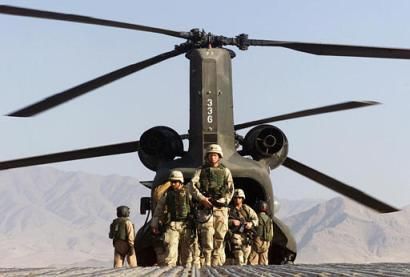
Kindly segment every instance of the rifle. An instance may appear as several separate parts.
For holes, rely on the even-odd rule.
[[[216,200],[212,198],[209,199],[209,200],[214,207],[219,208],[226,207],[228,206],[224,203],[221,203]]]
[[[190,229],[191,232],[190,237],[192,239],[196,239],[197,235],[197,221],[194,214],[191,211],[188,215],[187,220],[187,228]]]
[[[246,226],[247,222],[245,218],[241,216],[240,215],[236,208],[231,208],[231,210],[229,214],[229,219],[232,219],[240,221],[240,225],[235,227],[233,231],[235,233],[243,234],[245,237],[245,244],[250,245],[256,235],[256,231],[254,227],[250,228],[252,229],[247,229]]]
[[[218,208],[227,207],[227,204],[218,202],[215,198],[214,198],[207,192],[203,192],[201,191],[202,194],[207,198],[208,198],[208,200],[214,207]]]

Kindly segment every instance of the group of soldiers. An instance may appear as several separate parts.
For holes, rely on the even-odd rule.
[[[206,149],[204,165],[197,169],[191,181],[185,186],[183,172],[176,170],[171,172],[167,182],[157,187],[153,195],[153,217],[150,224],[158,266],[221,266],[225,264],[246,265],[264,265],[268,264],[268,251],[273,235],[273,223],[269,213],[269,208],[267,203],[263,201],[257,203],[257,213],[249,206],[244,203],[246,197],[243,189],[235,189],[231,172],[221,162],[223,155],[221,147],[216,144],[211,144]],[[130,267],[136,266],[136,258],[134,248],[134,228],[128,217],[130,212],[125,205],[117,208],[117,218],[112,222],[110,230],[110,238],[113,238],[114,248],[114,267],[122,266],[126,258]]]

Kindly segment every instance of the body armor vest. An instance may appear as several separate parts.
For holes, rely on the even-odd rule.
[[[109,237],[115,240],[122,240],[127,241],[128,239],[128,235],[127,233],[126,222],[130,220],[129,219],[125,217],[120,217],[116,219],[115,219],[110,226],[110,230]]]
[[[241,225],[239,226],[233,227],[230,231],[233,233],[239,234],[243,234],[245,231],[246,233],[244,224],[251,221],[251,217],[250,213],[248,209],[251,209],[246,204],[242,204],[242,207],[238,210],[233,204],[230,208],[228,213],[229,219],[233,219],[241,221]]]
[[[225,173],[225,167],[221,164],[217,167],[205,167],[201,169],[200,178],[200,185],[199,189],[201,193],[208,197],[210,197],[216,200],[220,198],[225,196],[227,191],[227,187]]]
[[[179,191],[170,190],[167,192],[166,201],[167,209],[170,215],[170,220],[173,221],[185,221],[190,211],[189,200],[187,190],[183,189]]]
[[[234,219],[243,220],[248,222],[251,221],[251,217],[249,212],[248,211],[245,207],[246,204],[242,204],[242,206],[240,210],[236,209],[233,205],[229,210],[229,216]]]
[[[259,222],[259,223],[256,229],[257,235],[261,240],[266,241],[271,241],[273,237],[272,238],[272,231],[273,225],[272,219],[265,213],[263,212],[258,214]]]

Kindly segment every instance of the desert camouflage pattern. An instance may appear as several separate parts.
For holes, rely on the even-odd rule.
[[[188,266],[195,263],[199,264],[198,260],[199,258],[193,254],[195,247],[195,238],[192,237],[192,230],[188,226],[187,220],[183,221],[178,221],[162,222],[167,227],[164,233],[162,249],[159,242],[157,242],[156,247],[157,258],[161,259],[157,261],[158,265],[175,266],[178,264],[184,266]],[[151,222],[151,227],[158,228],[159,225],[164,218],[169,212],[169,208],[167,206],[167,192],[164,192],[157,204]],[[184,187],[182,193],[188,193]]]
[[[262,240],[258,237],[256,237],[253,242],[250,255],[249,254],[248,264],[253,265],[268,265],[269,260],[268,259],[268,254],[270,245],[270,241],[264,241]]]
[[[238,265],[243,265],[247,264],[248,260],[251,250],[251,243],[247,243],[247,241],[245,233],[238,233],[236,232],[232,222],[233,218],[229,217],[229,226],[232,230],[231,241],[230,240],[233,255],[234,257],[233,264]],[[240,210],[232,206],[230,208],[229,214],[233,213],[232,209],[236,209],[238,216],[247,222],[252,222],[252,228],[258,226],[258,217],[256,213],[252,208],[245,204],[242,204]]]
[[[199,221],[204,223],[200,223],[198,228],[199,232],[199,242],[201,251],[202,265],[205,266],[221,266],[225,263],[224,240],[226,234],[228,230],[228,207],[222,207],[219,208],[214,206],[211,210],[199,207],[198,216]],[[228,168],[224,168],[225,174],[225,186],[227,187],[226,192],[220,199],[215,200],[227,206],[230,202],[232,198],[234,189],[232,174]],[[200,183],[201,169],[197,169],[188,186],[189,191],[194,199],[200,202],[206,197],[199,191]]]
[[[175,266],[178,264],[184,266],[191,266],[194,260],[198,263],[198,257],[194,257],[191,250],[194,250],[194,244],[195,242],[193,238],[191,238],[191,230],[187,226],[187,222],[182,222],[172,221],[168,226],[165,232],[164,243],[166,251],[165,252],[165,265],[170,266]]]

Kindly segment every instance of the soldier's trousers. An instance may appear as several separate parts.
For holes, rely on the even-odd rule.
[[[193,240],[191,245],[190,246],[190,254],[187,261],[187,266],[195,266],[198,268],[202,267],[201,266],[200,257],[200,251],[199,246],[198,239],[196,236]]]
[[[254,265],[268,265],[268,254],[270,243],[270,241],[263,241],[258,237],[256,237],[252,245],[252,249],[249,258],[249,264]]]
[[[238,234],[234,233],[232,236],[231,240],[232,250],[234,257],[234,264],[237,265],[243,265],[247,264],[248,258],[251,251],[251,246],[245,243],[246,240],[243,234]]]
[[[136,267],[137,265],[137,261],[135,253],[133,255],[129,256],[128,254],[130,250],[130,247],[127,241],[117,240],[115,241],[114,242],[114,268],[118,268],[123,266],[124,264],[125,259],[126,257],[129,266],[132,267]]]
[[[228,229],[228,209],[224,207],[222,208],[217,208],[213,207],[213,212],[208,221],[200,225],[199,229],[200,237],[200,245],[203,256],[203,266],[221,266],[225,263],[224,240],[225,235]]]
[[[192,262],[192,252],[194,240],[191,237],[191,230],[187,226],[186,222],[178,221],[171,221],[167,227],[165,232],[165,236],[164,241],[166,251],[165,260],[165,264],[169,266],[176,266],[179,257],[180,265],[187,266],[188,262]]]

